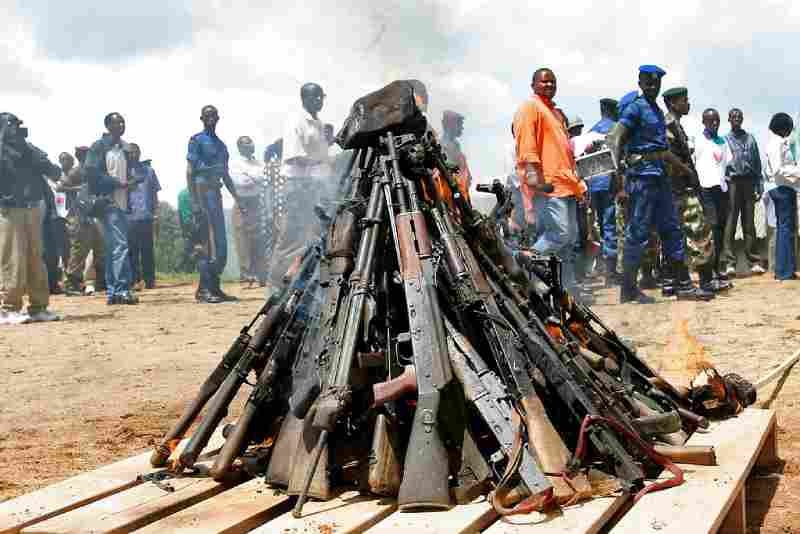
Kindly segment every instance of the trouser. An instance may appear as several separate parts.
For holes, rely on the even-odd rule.
[[[129,253],[128,228],[128,222],[126,213],[118,207],[108,207],[103,217],[103,230],[105,241],[106,256],[105,261],[105,273],[106,289],[108,297],[123,295],[129,293],[131,282],[131,267]]]
[[[180,262],[178,268],[179,272],[190,273],[195,272],[196,268],[194,254],[193,256],[194,244],[192,238],[192,232],[190,226],[182,222],[181,221],[182,245],[182,252]]]
[[[262,212],[264,208],[259,197],[241,197],[241,204],[245,211],[242,215],[237,208],[232,215],[232,223],[234,228],[235,242],[239,259],[240,270],[242,279],[258,278],[259,282],[266,280],[265,249],[265,242],[263,234]]]
[[[562,262],[562,276],[564,288],[574,296],[576,283],[575,272],[575,246],[578,230],[576,210],[576,199],[572,197],[557,198],[538,195],[534,198],[534,204],[537,216],[537,228],[539,232],[539,236],[533,246],[534,250],[543,255],[556,255]]]
[[[684,246],[686,251],[687,261],[690,269],[699,272],[711,266],[714,259],[714,242],[712,229],[706,220],[700,200],[696,194],[683,192],[674,195],[674,202],[684,240]]]
[[[319,235],[320,229],[318,219],[312,209],[318,203],[321,193],[327,189],[321,186],[323,179],[304,177],[287,177],[283,193],[283,203],[281,216],[275,220],[275,240],[272,257],[270,264],[270,274],[271,282],[276,286],[282,285],[284,276],[294,259],[303,252],[310,242]]]
[[[702,188],[700,192],[700,196],[706,220],[712,229],[714,244],[714,258],[712,262],[713,269],[719,273],[725,266],[722,260],[722,254],[724,239],[725,226],[728,210],[728,196],[727,192],[723,192],[720,186],[715,186],[710,188]]]
[[[29,299],[28,313],[32,314],[46,310],[49,303],[48,279],[43,256],[41,211],[39,207],[29,208],[15,208],[1,207],[0,212],[0,307],[4,311],[20,311],[23,304],[23,296],[27,294]]]
[[[654,178],[630,178],[626,181],[627,205],[624,253],[624,272],[636,272],[641,265],[645,250],[652,241],[652,229],[654,226],[661,241],[663,255],[671,262],[684,262],[686,258],[682,235],[673,199],[673,195],[669,181],[659,177]]]
[[[754,217],[756,182],[752,177],[736,177],[729,180],[729,207],[725,223],[723,243],[723,254],[722,261],[727,265],[736,266],[736,255],[733,247],[738,221],[741,217],[742,230],[744,239],[744,252],[747,259],[751,264],[759,263],[761,259],[755,251],[756,241],[756,233]]]
[[[775,208],[776,220],[775,243],[775,263],[774,270],[776,279],[789,279],[793,277],[797,269],[796,243],[797,235],[797,192],[790,187],[782,186],[768,191]]]
[[[74,284],[76,289],[82,278],[87,258],[92,251],[96,281],[87,278],[86,283],[95,285],[99,288],[105,286],[105,245],[101,223],[93,218],[86,219],[82,222],[80,216],[72,216],[67,219],[67,227],[70,240],[70,255],[67,270],[67,275],[70,283]]]
[[[591,193],[591,201],[593,210],[596,215],[602,243],[602,256],[608,259],[616,259],[618,250],[616,216],[616,206],[615,199],[609,190],[604,191],[595,191]]]
[[[129,250],[131,265],[131,277],[132,283],[137,283],[142,280],[148,285],[154,284],[155,280],[154,237],[153,220],[145,221],[129,221]]]
[[[227,262],[227,239],[221,193],[219,187],[209,187],[197,185],[198,192],[208,219],[209,234],[206,247],[198,256],[198,267],[200,274],[199,289],[210,290],[220,290],[220,276],[224,270]]]
[[[48,284],[51,291],[56,289],[60,277],[59,266],[59,260],[60,260],[64,270],[68,267],[70,254],[69,241],[66,224],[66,219],[58,217],[45,220],[43,229],[45,250],[44,257],[48,275]]]
[[[575,248],[575,272],[576,282],[583,283],[584,280],[590,267],[591,259],[587,246],[589,239],[589,218],[588,207],[585,202],[576,202],[577,232],[574,246]]]

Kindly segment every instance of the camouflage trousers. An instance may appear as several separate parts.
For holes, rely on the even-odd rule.
[[[616,224],[617,246],[617,268],[618,272],[624,272],[623,262],[624,254],[625,228],[626,220],[627,202],[623,199],[616,199]],[[648,245],[642,257],[641,267],[641,271],[652,271],[656,266],[658,262],[659,250],[659,237],[654,227],[648,240]]]
[[[706,221],[700,200],[696,194],[682,193],[675,194],[673,198],[683,235],[688,265],[691,270],[700,271],[714,260],[714,244],[712,228]]]

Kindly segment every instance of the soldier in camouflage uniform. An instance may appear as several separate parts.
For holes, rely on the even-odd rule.
[[[700,186],[696,171],[690,175],[670,161],[665,162],[666,173],[672,183],[673,197],[683,235],[689,268],[699,273],[700,291],[712,295],[720,290],[714,283],[713,276],[714,241],[711,227],[705,220],[704,213],[698,195]],[[668,111],[666,115],[667,140],[671,151],[684,163],[694,171],[694,166],[687,136],[680,122],[680,118],[688,113],[690,108],[687,89],[683,86],[667,90],[662,95]],[[664,296],[671,296],[675,294],[675,280],[666,279],[661,290]]]

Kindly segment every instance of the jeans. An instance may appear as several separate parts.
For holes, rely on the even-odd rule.
[[[602,257],[615,259],[617,254],[616,204],[614,197],[609,190],[604,191],[596,191],[591,193],[591,203],[600,229],[600,233],[602,240]]]
[[[129,221],[129,243],[131,263],[132,281],[137,284],[141,279],[149,286],[153,285],[155,281],[154,245],[153,238],[153,220]]]
[[[624,271],[633,273],[640,267],[643,254],[649,243],[654,225],[662,243],[662,253],[666,259],[676,262],[684,262],[686,258],[684,243],[673,199],[670,181],[661,177],[653,178],[629,178],[626,182],[625,187],[628,198],[626,205],[624,256]]]
[[[209,229],[209,243],[207,249],[198,259],[198,267],[200,274],[199,288],[209,290],[219,289],[220,282],[219,277],[224,270],[227,262],[227,239],[221,193],[220,188],[212,187],[200,193],[208,219]]]
[[[700,196],[706,221],[711,227],[714,243],[714,258],[712,261],[712,265],[715,271],[719,273],[722,267],[722,254],[724,242],[725,223],[728,216],[728,193],[722,191],[720,186],[715,186],[710,188],[702,188],[700,192]]]
[[[738,220],[741,215],[742,228],[745,245],[744,251],[747,260],[752,264],[761,262],[759,256],[755,253],[756,233],[754,218],[755,197],[756,185],[755,179],[748,177],[736,177],[729,180],[729,207],[725,223],[722,261],[727,265],[736,266],[736,258],[733,247]]]
[[[793,278],[797,267],[797,262],[795,242],[797,234],[797,193],[793,188],[782,186],[768,191],[774,205],[777,220],[776,235],[775,266],[774,270],[776,279],[783,280]]]
[[[562,278],[565,289],[574,296],[576,283],[575,272],[575,263],[576,259],[575,248],[578,231],[576,199],[572,197],[557,198],[538,195],[534,199],[534,205],[537,217],[538,238],[533,246],[535,251],[543,255],[556,255],[562,262]]]
[[[105,265],[105,278],[108,298],[129,293],[131,281],[131,268],[129,255],[128,232],[128,221],[126,213],[118,207],[108,207],[103,217],[103,222],[106,258]]]

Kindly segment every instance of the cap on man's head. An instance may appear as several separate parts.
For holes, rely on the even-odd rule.
[[[601,105],[606,106],[618,106],[619,102],[615,99],[611,98],[603,98],[599,101]]]
[[[639,74],[655,74],[660,77],[662,77],[667,74],[663,69],[655,65],[641,65],[639,68]]]
[[[75,152],[78,153],[83,152],[87,152],[91,149],[87,146],[76,146],[75,148]]]
[[[688,89],[685,87],[675,87],[667,90],[662,93],[663,98],[666,100],[678,97],[684,97],[688,96]]]
[[[576,115],[573,116],[568,119],[568,123],[567,130],[578,127],[583,127],[584,123],[580,116]]]

